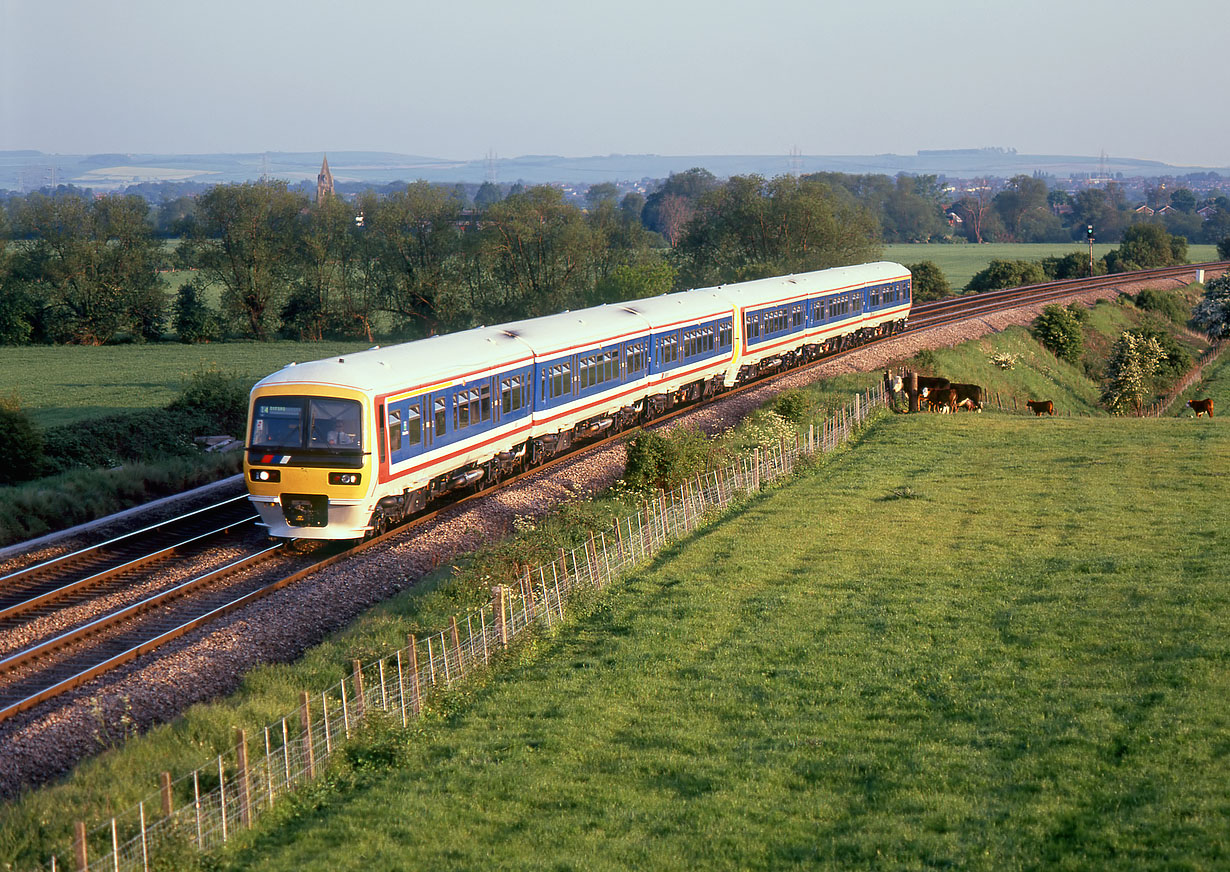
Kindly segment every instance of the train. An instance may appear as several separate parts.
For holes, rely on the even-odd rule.
[[[457,332],[285,367],[259,381],[251,390],[243,471],[250,500],[271,537],[289,540],[356,540],[379,534],[449,494],[483,489],[588,442],[637,426],[679,406],[705,400],[737,385],[903,329],[911,312],[911,274],[898,263],[876,262],[683,291]]]

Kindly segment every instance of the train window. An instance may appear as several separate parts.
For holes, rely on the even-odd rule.
[[[303,448],[303,437],[301,423],[303,411],[303,399],[296,397],[278,397],[257,400],[253,412],[253,421],[251,439],[251,446],[291,448]]]
[[[732,324],[729,322],[722,322],[718,328],[718,343],[719,347],[727,347],[731,345],[732,341]]]
[[[406,439],[409,448],[420,444],[422,437],[422,423],[420,410],[417,402],[407,409],[405,420],[402,425],[402,433]]]
[[[626,371],[629,376],[645,371],[646,365],[646,342],[639,342],[628,346],[625,351],[625,361]]]
[[[748,340],[754,339],[760,337],[760,321],[758,315],[748,315],[746,319],[745,334]]]
[[[390,410],[387,417],[388,441],[389,453],[395,452],[401,450],[402,434],[401,412],[398,410]]]
[[[546,375],[545,388],[549,399],[572,394],[572,371],[571,364],[560,364],[549,369]]]
[[[340,399],[309,398],[308,403],[309,435],[308,447],[350,451],[360,451],[361,439],[361,407],[357,401]]]
[[[433,403],[434,425],[434,439],[443,436],[446,432],[447,404],[447,399],[442,397],[435,399]]]
[[[501,380],[501,405],[503,413],[507,414],[521,409],[527,404],[528,400],[526,389],[526,376],[518,375]]]
[[[804,305],[797,305],[792,307],[791,312],[791,327],[798,328],[804,324]]]
[[[454,428],[459,429],[480,424],[490,420],[491,416],[491,389],[489,383],[475,388],[458,391],[455,396],[454,409]]]
[[[667,336],[662,337],[660,345],[660,363],[664,365],[675,362],[679,359],[679,348],[677,335],[672,334]]]

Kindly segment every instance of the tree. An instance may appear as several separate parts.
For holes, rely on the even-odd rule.
[[[1047,200],[1047,190],[1045,182],[1040,179],[1018,174],[1009,180],[1005,189],[996,194],[992,203],[1004,226],[1006,241],[1025,242],[1025,230],[1031,227],[1037,221],[1039,216],[1050,216]]]
[[[484,319],[507,320],[508,315],[535,316],[555,313],[578,305],[586,293],[591,251],[591,231],[578,208],[564,202],[562,192],[552,186],[540,185],[509,196],[490,210],[484,222],[481,245],[498,287],[497,293],[475,301],[476,309]]]
[[[1192,320],[1194,324],[1207,332],[1210,337],[1217,339],[1230,336],[1230,273],[1226,273],[1206,283],[1204,297],[1193,309]]]
[[[307,195],[290,191],[285,180],[274,180],[243,184],[215,186],[199,198],[192,236],[186,243],[188,257],[195,262],[209,281],[222,287],[221,301],[223,313],[240,334],[258,339],[267,339],[279,325],[279,312],[288,294],[297,254],[296,224],[300,212],[308,207]]]
[[[974,242],[993,241],[1000,227],[998,216],[993,214],[993,199],[990,181],[986,179],[975,180],[972,190],[953,204],[952,210],[961,217],[963,226],[969,239]],[[990,220],[995,217],[995,224]]]
[[[40,324],[48,340],[101,346],[125,331],[146,338],[158,338],[166,303],[164,285],[157,271],[159,245],[147,220],[149,207],[140,196],[107,196],[95,199],[71,193],[52,197],[36,195],[27,198],[18,213],[19,230],[30,237],[30,244],[22,248],[13,266],[16,278],[44,302]]]
[[[1197,201],[1195,194],[1189,188],[1177,188],[1171,192],[1169,199],[1169,204],[1180,212],[1191,213],[1195,212]]]
[[[1109,272],[1124,272],[1187,263],[1187,239],[1170,235],[1162,225],[1151,222],[1144,222],[1133,225],[1124,231],[1121,246],[1105,255]]]
[[[587,302],[591,305],[598,305],[604,303],[612,303],[660,295],[671,291],[675,281],[675,272],[668,262],[660,261],[633,265],[622,265],[615,268],[611,274],[597,283],[593,295]]]
[[[1217,244],[1217,248],[1218,256],[1224,260],[1230,260],[1230,236],[1227,237],[1220,240]]]
[[[1083,240],[1085,228],[1093,224],[1098,240],[1105,242],[1119,241],[1124,228],[1129,224],[1133,216],[1127,205],[1122,188],[1113,182],[1102,188],[1087,188],[1077,194],[1073,203],[1073,237]]]
[[[656,190],[647,197],[642,213],[642,221],[649,229],[662,235],[672,247],[677,243],[687,222],[695,210],[695,205],[702,196],[718,186],[718,181],[712,173],[702,168],[693,168],[683,173],[673,174]]]
[[[880,254],[879,231],[873,214],[846,195],[834,192],[826,183],[783,175],[772,180],[753,175],[732,177],[726,184],[702,198],[699,210],[673,254],[683,282],[688,287],[794,273],[872,260]]]
[[[883,241],[896,243],[927,242],[933,237],[944,235],[945,225],[938,200],[935,194],[936,176],[915,177],[899,174],[893,189],[883,201]]]
[[[481,213],[486,211],[493,204],[499,202],[502,198],[501,191],[497,185],[489,181],[484,181],[476,193],[474,199],[474,207]]]
[[[197,276],[181,286],[172,307],[172,327],[181,343],[192,343],[207,342],[217,337],[216,315],[211,311],[204,298],[204,281]]]
[[[0,398],[0,485],[10,485],[36,477],[43,458],[44,442],[41,432],[34,427],[16,394]]]
[[[912,290],[913,302],[918,303],[942,299],[951,295],[951,287],[947,278],[938,265],[931,261],[924,261],[906,266],[912,275]]]
[[[462,238],[460,203],[446,191],[425,181],[418,181],[383,198],[363,197],[362,206],[365,216],[363,257],[367,271],[374,282],[381,309],[415,325],[421,333],[431,335],[445,327],[462,326],[469,310],[457,299],[459,260]],[[490,210],[499,209],[498,202]]]
[[[1071,363],[1077,363],[1083,350],[1083,332],[1081,323],[1071,310],[1058,305],[1047,305],[1031,325],[1031,333],[1041,344],[1061,359]]]
[[[1134,333],[1124,331],[1116,342],[1108,362],[1101,401],[1114,414],[1120,415],[1140,411],[1165,352],[1154,338],[1145,339]]]
[[[604,202],[616,203],[619,198],[619,194],[618,189],[615,184],[608,182],[591,185],[586,192],[586,203],[591,209]]]

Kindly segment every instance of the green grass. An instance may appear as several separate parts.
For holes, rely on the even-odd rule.
[[[194,370],[212,367],[256,381],[288,363],[321,358],[367,348],[370,344],[357,341],[310,343],[281,341],[187,345],[176,343],[123,345],[95,347],[69,346],[0,347],[0,381],[6,394],[15,393],[39,427],[56,426],[133,409],[160,407],[171,401]]]
[[[993,259],[1040,261],[1046,257],[1067,255],[1073,252],[1088,253],[1088,245],[1083,243],[1053,244],[1023,244],[988,243],[984,244],[894,244],[884,246],[884,259],[907,264],[929,260],[937,264],[947,277],[954,292],[964,288],[974,274],[986,268]],[[1219,259],[1214,245],[1188,245],[1188,260],[1193,263],[1215,261]],[[1099,259],[1118,245],[1094,244],[1094,256]]]
[[[223,859],[221,868],[761,869],[766,868],[1038,869],[1215,868],[1230,860],[1226,699],[1230,697],[1230,538],[1209,464],[1230,445],[1230,428],[1223,423],[1108,419],[1039,420],[996,415],[896,417],[876,428],[844,461],[765,497],[701,534],[623,586],[565,631],[522,652],[520,661],[408,737],[378,732],[325,787],[288,806],[281,821]]]

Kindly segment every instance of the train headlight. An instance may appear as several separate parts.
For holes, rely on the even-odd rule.
[[[269,482],[280,482],[280,470],[258,469],[251,469],[250,474],[251,480],[264,483]]]
[[[329,484],[334,485],[347,485],[352,486],[360,484],[361,476],[359,473],[344,472],[331,472],[328,477]]]

